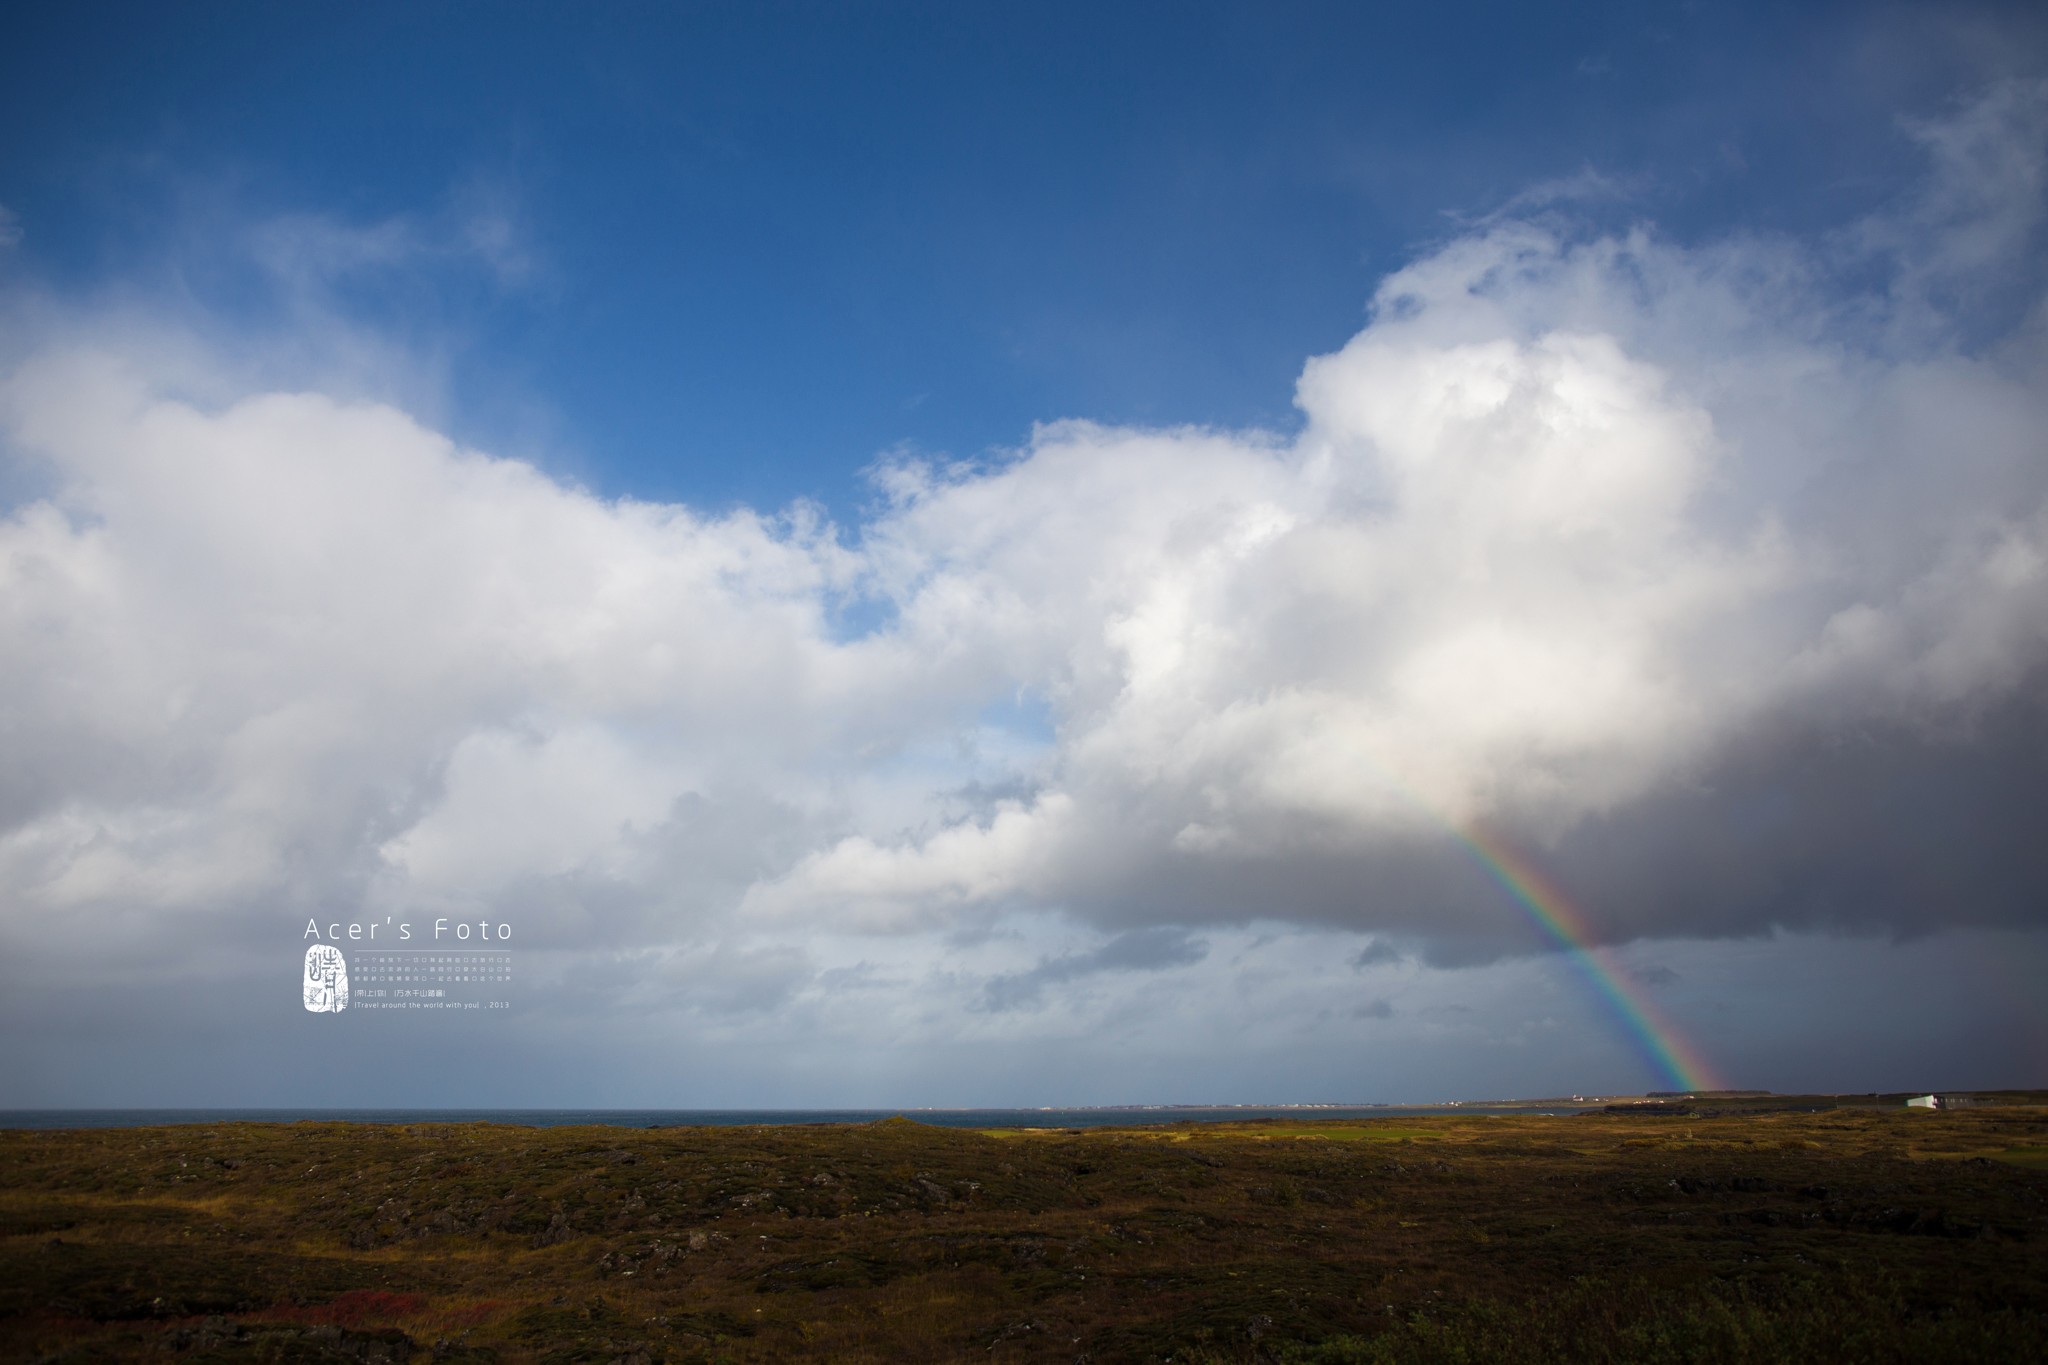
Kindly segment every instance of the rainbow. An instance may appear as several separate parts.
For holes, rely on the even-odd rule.
[[[1565,954],[1672,1089],[1691,1092],[1728,1088],[1695,1046],[1685,1041],[1645,995],[1631,983],[1625,969],[1597,944],[1587,921],[1558,887],[1515,851],[1477,826],[1463,827],[1446,820],[1443,824],[1453,836]]]

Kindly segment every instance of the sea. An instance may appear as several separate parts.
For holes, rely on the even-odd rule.
[[[758,1109],[722,1110],[614,1109],[293,1109],[285,1108],[0,1110],[0,1129],[58,1129],[237,1123],[339,1122],[373,1124],[485,1123],[541,1127],[584,1125],[639,1128],[865,1124],[895,1117],[943,1127],[1077,1129],[1094,1127],[1254,1121],[1264,1119],[1361,1121],[1390,1118],[1465,1114],[1566,1115],[1582,1112],[1587,1106],[1471,1105],[1422,1106],[1151,1106],[1013,1109]]]

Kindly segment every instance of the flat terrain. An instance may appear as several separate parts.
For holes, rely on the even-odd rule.
[[[2020,1360],[2048,1358],[2048,1108],[1992,1107],[1933,1113],[1871,1108],[1777,1113],[1687,1113],[1684,1106],[1561,1117],[1445,1117],[988,1133],[893,1121],[848,1127],[622,1129],[291,1124],[0,1132],[0,1356],[10,1360],[431,1361],[1155,1361]]]

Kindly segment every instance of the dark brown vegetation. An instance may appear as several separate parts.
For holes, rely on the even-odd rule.
[[[14,1360],[417,1361],[1536,1361],[2015,1360],[2048,1358],[2048,1109],[1986,1108],[1956,1112],[1612,1113],[1569,1118],[1471,1116],[993,1134],[892,1122],[856,1127],[614,1129],[300,1124],[0,1132],[0,1357]]]

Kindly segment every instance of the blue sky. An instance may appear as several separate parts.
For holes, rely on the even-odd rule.
[[[1836,226],[1875,205],[1911,168],[1891,119],[1971,78],[1984,42],[1964,25],[1858,5],[712,5],[608,5],[597,18],[559,6],[46,6],[16,15],[0,84],[8,203],[24,225],[21,263],[64,289],[154,283],[217,321],[281,324],[274,289],[232,240],[247,219],[305,213],[359,228],[406,219],[458,235],[471,215],[499,218],[512,271],[462,253],[332,280],[338,310],[446,356],[459,432],[553,460],[603,491],[704,502],[857,501],[861,466],[898,445],[963,457],[1020,444],[1034,422],[1078,415],[1109,422],[1288,427],[1299,362],[1356,332],[1377,278],[1457,228],[1539,185],[1591,173],[1613,184],[1591,207],[1614,221],[1649,220],[1676,237]]]
[[[12,11],[0,25],[0,658],[0,1103],[818,1105],[1435,1099],[1665,1087],[1653,1055],[1470,855],[1497,846],[1553,883],[1608,980],[1733,1083],[1784,1089],[2047,1083],[2047,860],[2034,837],[2048,757],[2048,26],[2026,6],[699,5],[81,6]],[[516,925],[522,988],[506,1016],[453,1022],[304,1012],[292,992],[306,925],[447,917]]]

